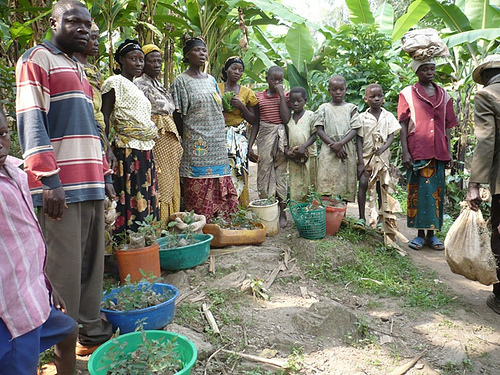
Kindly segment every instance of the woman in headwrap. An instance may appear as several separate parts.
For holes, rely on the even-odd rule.
[[[434,230],[441,230],[443,222],[443,214],[445,187],[445,167],[451,167],[453,162],[451,153],[450,138],[450,129],[457,125],[451,98],[442,87],[433,82],[435,74],[435,63],[433,59],[412,60],[412,68],[418,78],[418,82],[403,89],[399,94],[398,111],[398,119],[401,125],[401,131],[400,135],[403,155],[403,165],[407,169],[408,193],[407,225],[418,230],[417,236],[407,244],[411,249],[419,250],[425,245],[435,250],[444,250],[444,245],[435,235]]]
[[[174,120],[182,137],[183,152],[180,168],[180,174],[183,185],[183,194],[186,211],[194,210],[198,214],[205,215],[208,223],[214,216],[226,215],[237,210],[238,202],[237,193],[230,176],[230,170],[226,146],[226,136],[221,97],[216,81],[213,76],[205,73],[204,69],[207,57],[207,48],[203,40],[199,38],[190,38],[183,47],[184,61],[189,64],[188,69],[175,78],[170,90],[175,104]]]
[[[134,82],[144,93],[151,103],[152,109],[152,120],[155,124],[158,130],[158,137],[155,142],[153,150],[157,169],[158,181],[158,197],[160,205],[160,217],[165,220],[173,213],[180,210],[180,188],[179,167],[182,154],[181,140],[172,115],[175,109],[172,97],[168,91],[161,83],[158,78],[161,73],[163,59],[161,50],[155,44],[149,44],[142,47],[145,57],[145,63],[143,73],[140,77],[136,78]]]
[[[144,53],[137,41],[127,39],[118,48],[115,53],[115,60],[119,66],[115,71],[116,75],[110,77],[104,82],[102,90],[103,96],[103,103],[102,110],[106,127],[117,162],[113,179],[115,190],[119,198],[117,209],[118,216],[115,223],[115,235],[129,229],[137,231],[136,221],[144,221],[145,217],[152,214],[154,218],[158,218],[157,184],[155,165],[152,152],[157,136],[157,129],[151,118],[151,103],[140,89],[133,83],[133,79],[141,75],[144,67]]]
[[[246,87],[239,85],[238,82],[242,76],[245,66],[243,61],[240,57],[234,56],[226,60],[222,73],[222,78],[224,82],[218,84],[220,90],[223,95],[228,92],[234,92],[234,97],[230,100],[230,104],[233,108],[232,110],[224,109],[225,120],[227,136],[226,135],[227,148],[231,170],[231,177],[239,196],[239,201],[242,206],[248,206],[249,202],[248,179],[248,149],[247,126],[254,123],[256,119],[253,108],[258,102],[257,98],[252,90]]]

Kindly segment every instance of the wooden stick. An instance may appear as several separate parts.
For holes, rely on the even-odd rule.
[[[197,287],[190,291],[179,296],[176,300],[176,305],[178,305],[185,299],[189,296],[195,293],[199,288],[199,286],[197,286]]]
[[[211,255],[209,258],[209,272],[213,274],[215,274],[215,257]]]
[[[205,303],[203,303],[202,306],[202,310],[212,330],[216,333],[220,334],[220,331],[211,311],[209,309],[208,305]]]
[[[212,358],[213,358],[221,351],[230,344],[228,343],[220,348],[210,355],[208,359],[207,360],[204,371],[204,375],[208,374],[207,373],[207,369],[210,362]]]
[[[419,355],[415,357],[411,360],[405,364],[402,365],[396,368],[389,373],[389,375],[403,375],[408,371],[421,359],[425,352],[425,351]]]
[[[276,267],[273,270],[269,278],[263,286],[264,289],[268,290],[275,280],[277,276],[280,271],[284,271],[286,268],[284,263],[283,262],[279,262],[281,263]]]
[[[253,361],[263,363],[282,368],[285,368],[287,364],[287,361],[276,359],[269,359],[252,355],[243,353],[226,350],[221,350],[225,353],[239,356],[239,357]]]

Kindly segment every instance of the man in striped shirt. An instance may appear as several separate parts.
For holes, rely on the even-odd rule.
[[[109,174],[111,173],[102,152],[99,130],[94,119],[91,87],[73,53],[83,51],[88,43],[91,24],[90,14],[83,4],[75,0],[61,0],[54,6],[50,23],[53,33],[52,39],[26,51],[18,62],[16,70],[17,96],[17,117],[20,141],[33,202],[38,209],[37,215],[48,246],[47,274],[66,303],[68,314],[80,323],[79,338],[77,345],[77,354],[84,355],[91,353],[99,345],[108,339],[112,334],[110,325],[100,318],[100,302],[104,261],[104,202],[105,194],[114,199],[114,191]]]
[[[26,175],[19,167],[22,161],[8,155],[10,144],[10,136],[5,115],[0,108],[0,255],[2,262],[0,269],[0,373],[19,374],[34,374],[38,363],[39,353],[55,345],[55,363],[59,375],[73,374],[75,366],[75,346],[77,335],[77,324],[73,319],[62,312],[64,305],[54,290],[50,293],[51,286],[44,274],[46,251],[44,240],[34,212]]]

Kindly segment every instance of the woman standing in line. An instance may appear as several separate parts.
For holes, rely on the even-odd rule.
[[[103,97],[102,111],[106,125],[106,131],[109,136],[117,162],[113,179],[115,190],[119,198],[117,206],[118,217],[116,218],[114,235],[129,229],[136,232],[137,228],[136,221],[143,221],[147,215],[152,214],[154,218],[158,218],[158,209],[156,171],[152,152],[157,134],[157,129],[151,118],[151,104],[142,91],[133,83],[133,79],[141,75],[144,67],[144,53],[137,41],[126,39],[118,48],[115,53],[115,60],[119,66],[115,71],[116,75],[110,77],[105,81],[102,89]]]
[[[174,103],[171,95],[167,89],[162,85],[158,79],[161,73],[163,59],[161,49],[153,44],[149,44],[142,47],[145,57],[145,61],[143,73],[140,77],[136,78],[134,82],[150,101],[152,108],[152,120],[155,124],[158,130],[158,138],[153,149],[157,169],[158,181],[158,195],[160,206],[160,218],[166,220],[172,213],[180,211],[180,186],[179,169],[182,152],[181,140],[172,115],[175,109]]]
[[[180,168],[180,175],[182,179],[184,200],[186,211],[194,210],[198,214],[205,215],[208,223],[215,216],[226,215],[237,210],[238,202],[237,193],[230,176],[230,170],[225,140],[226,136],[224,119],[220,92],[214,77],[204,72],[207,55],[206,43],[201,38],[192,38],[187,40],[183,49],[184,61],[189,64],[188,69],[175,78],[170,90],[175,104],[174,120],[182,137],[183,151]]]
[[[234,109],[229,111],[224,108],[224,113],[226,128],[226,141],[232,180],[238,193],[240,205],[246,207],[249,203],[248,176],[248,138],[247,136],[248,124],[253,124],[256,119],[254,108],[258,103],[257,97],[252,90],[238,83],[242,76],[245,66],[243,61],[240,57],[234,56],[226,60],[222,73],[224,82],[218,84],[220,90],[222,95],[228,92],[234,92],[234,97],[230,100],[230,104]]]

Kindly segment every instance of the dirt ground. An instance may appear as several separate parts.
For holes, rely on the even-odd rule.
[[[263,374],[279,372],[280,367],[225,352],[225,350],[269,358],[276,364],[290,368],[289,373],[306,374],[479,374],[500,374],[500,317],[484,304],[491,289],[451,273],[442,253],[424,247],[421,251],[408,250],[408,254],[419,268],[435,270],[435,283],[445,283],[456,300],[453,311],[427,311],[416,308],[402,308],[396,298],[382,298],[371,295],[355,295],[350,292],[349,285],[322,285],[306,277],[297,259],[307,257],[315,248],[313,242],[299,238],[292,224],[276,236],[268,238],[263,245],[228,248],[229,253],[214,256],[215,274],[210,274],[208,263],[190,270],[164,275],[166,281],[179,287],[183,300],[178,304],[173,324],[165,329],[174,331],[184,329],[181,333],[194,336],[208,347],[207,352],[203,350],[191,374]],[[344,329],[352,324],[353,319],[364,322],[375,341],[367,345],[350,345],[346,343]],[[241,285],[255,278],[272,283],[269,287],[270,300],[257,299],[249,292],[242,291]],[[220,334],[214,333],[200,311],[202,302],[208,304],[220,329]],[[398,229],[409,239],[415,235],[405,227],[405,219],[401,218]],[[86,374],[86,358],[78,358],[78,374]],[[339,313],[327,321],[323,319],[325,310],[331,311],[338,309]],[[421,355],[420,359],[406,371],[399,368]],[[349,204],[348,215],[357,217],[357,206]],[[254,177],[251,181],[251,198],[256,198]],[[348,254],[348,250],[339,241],[339,254]],[[250,174],[256,176],[256,167],[252,164]],[[194,310],[183,308],[183,304],[195,306]]]

